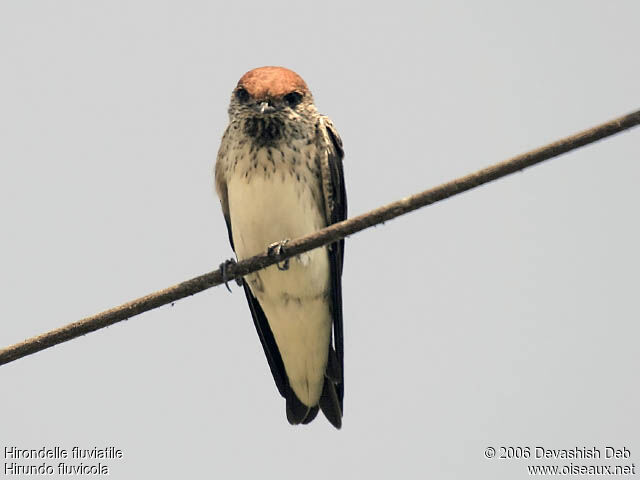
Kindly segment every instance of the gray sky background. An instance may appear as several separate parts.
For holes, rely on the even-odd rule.
[[[0,243],[0,347],[13,343],[213,269],[232,254],[212,179],[212,167],[226,120],[231,90],[244,71],[263,65],[284,65],[300,73],[313,91],[318,109],[332,118],[343,139],[351,216],[628,112],[640,107],[639,2],[397,2],[373,3],[159,1],[42,1],[6,0],[0,1]],[[345,249],[344,294],[346,385],[344,428],[337,432],[321,417],[306,428],[289,427],[241,290],[216,288],[0,368],[0,444],[25,448],[117,445],[125,458],[108,462],[112,478],[525,478],[527,464],[544,465],[554,461],[485,459],[486,446],[627,447],[632,458],[598,464],[640,464],[638,314],[640,130],[630,131],[349,238]]]

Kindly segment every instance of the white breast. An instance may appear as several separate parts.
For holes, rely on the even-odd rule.
[[[331,317],[328,298],[329,266],[326,248],[319,248],[290,261],[289,271],[279,271],[275,265],[247,277],[250,287],[262,306],[279,348],[291,386],[300,400],[308,406],[316,405],[321,393],[327,357],[331,328]],[[230,175],[227,179],[227,189],[234,244],[237,257],[241,259],[266,251],[268,245],[286,238],[293,239],[317,230],[325,226],[324,216],[311,192],[311,188],[319,189],[320,179],[311,178],[310,172],[305,172],[308,181],[300,181],[289,169],[282,165],[269,175],[265,175],[262,165],[269,165],[273,169],[272,162],[267,160],[264,150],[258,153],[258,166],[248,177],[242,173],[248,165],[237,164],[236,175]],[[245,155],[246,162],[250,161],[249,156]]]

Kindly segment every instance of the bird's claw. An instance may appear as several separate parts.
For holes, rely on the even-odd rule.
[[[285,245],[289,242],[289,238],[281,241],[274,243],[268,246],[268,254],[271,256],[280,257],[284,253],[285,249]],[[289,269],[289,257],[282,262],[282,264],[276,263],[277,268],[282,271],[285,271]]]
[[[235,259],[231,258],[220,264],[220,268],[222,272],[222,281],[224,282],[225,286],[229,292],[232,292],[228,284],[230,279],[227,272],[229,265],[234,265],[237,263]],[[238,285],[242,286],[242,277],[236,277],[235,280]]]

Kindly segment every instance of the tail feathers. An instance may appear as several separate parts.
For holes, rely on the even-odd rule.
[[[331,424],[337,429],[340,429],[342,424],[342,410],[336,389],[336,386],[330,378],[325,377],[324,381],[323,390],[319,402],[319,406],[322,411]]]
[[[340,429],[342,425],[342,412],[335,384],[327,377],[325,377],[322,392],[318,406],[308,407],[300,401],[292,390],[286,400],[286,412],[288,422],[292,425],[303,424],[307,424],[314,420],[320,408],[325,416],[335,428]]]
[[[291,425],[306,424],[312,421],[318,413],[318,407],[309,407],[302,403],[291,389],[289,389],[289,393],[286,402],[286,408],[287,420]]]
[[[286,412],[289,423],[293,425],[310,423],[321,409],[325,416],[335,428],[340,429],[342,424],[343,409],[342,406],[342,382],[343,377],[339,363],[334,349],[330,347],[325,374],[322,392],[317,406],[310,407],[304,404],[297,396],[289,386],[286,395]]]
[[[317,415],[319,410],[319,406],[315,406],[310,409],[305,418],[302,422],[303,424],[307,424],[314,420]]]

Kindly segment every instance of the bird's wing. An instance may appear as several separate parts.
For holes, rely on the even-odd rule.
[[[321,157],[322,182],[326,213],[327,225],[339,222],[347,218],[347,202],[343,168],[344,153],[341,140],[335,128],[330,120],[323,116],[319,122],[317,131]],[[333,345],[330,349],[325,388],[336,392],[323,392],[323,396],[328,395],[337,397],[340,410],[338,414],[342,416],[344,389],[344,355],[341,278],[342,274],[344,250],[344,239],[330,245],[328,250],[330,265],[330,293],[333,323]],[[331,408],[332,398],[324,398],[325,404],[321,398],[320,406],[327,417],[335,424],[327,410]],[[335,388],[330,389],[332,383]]]

